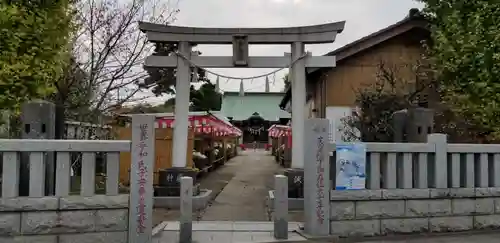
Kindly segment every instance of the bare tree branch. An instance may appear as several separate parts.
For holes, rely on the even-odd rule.
[[[359,110],[354,111],[352,115],[342,119],[341,134],[346,141],[385,142],[389,142],[393,141],[394,130],[392,121],[393,113],[400,110],[415,107],[419,105],[423,91],[428,89],[428,86],[418,84],[417,80],[420,73],[414,72],[415,79],[405,80],[403,73],[409,72],[412,67],[406,66],[402,69],[393,65],[388,65],[380,60],[375,82],[356,90],[356,100]],[[411,65],[418,67],[421,63]]]
[[[106,112],[111,108],[135,100],[138,93],[143,87],[139,87],[138,83],[148,75],[142,68],[143,61],[152,51],[153,46],[147,42],[146,37],[138,28],[138,21],[146,21],[167,24],[173,22],[178,11],[178,0],[167,1],[157,0],[80,0],[75,3],[78,11],[76,19],[78,30],[75,35],[73,50],[78,66],[87,76],[83,84],[72,80],[61,82],[56,86],[60,91],[70,90],[71,86],[80,85],[79,92],[84,92],[86,97],[92,97],[88,102],[88,112],[94,114]],[[136,100],[141,100],[146,97],[141,97]]]

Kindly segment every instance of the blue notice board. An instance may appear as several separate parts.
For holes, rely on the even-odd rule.
[[[338,169],[336,180],[336,190],[354,190],[365,189],[366,175],[366,145],[362,143],[353,143],[349,144],[338,144],[336,147],[336,165]]]

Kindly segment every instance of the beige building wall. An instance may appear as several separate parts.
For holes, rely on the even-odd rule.
[[[322,78],[326,80],[326,104],[322,104],[323,106],[347,106],[354,107],[356,102],[357,93],[361,90],[371,87],[376,83],[378,73],[380,73],[380,64],[382,64],[400,78],[411,85],[406,88],[411,88],[412,84],[415,80],[415,74],[414,69],[423,52],[423,48],[419,45],[413,45],[406,43],[404,38],[400,38],[396,37],[373,48],[345,59],[337,63],[337,67],[325,73]],[[316,85],[316,92],[321,93],[322,88],[321,85]],[[315,98],[320,101],[319,97]]]

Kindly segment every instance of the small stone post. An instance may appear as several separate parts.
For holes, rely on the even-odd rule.
[[[274,208],[274,212],[273,216],[274,220],[274,237],[277,239],[288,239],[288,177],[281,175],[275,175]]]
[[[446,134],[438,134],[436,133],[428,135],[428,143],[435,144],[435,160],[434,167],[430,168],[433,175],[433,183],[436,188],[447,188],[448,179],[447,158],[447,138]]]
[[[181,213],[180,218],[180,230],[179,243],[192,243],[192,217],[193,211],[192,207],[193,187],[193,178],[188,176],[181,177],[181,179],[180,210]]]

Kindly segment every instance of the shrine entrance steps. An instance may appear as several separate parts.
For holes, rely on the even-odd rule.
[[[288,239],[284,240],[275,239],[274,234],[274,223],[267,221],[260,222],[254,221],[195,221],[192,226],[192,242],[201,243],[241,243],[264,242],[297,242],[308,240],[295,231],[299,229],[299,223],[293,222],[288,223]],[[153,241],[154,243],[173,242],[180,242],[179,235],[180,226],[179,222],[173,221],[175,222],[164,222],[158,227],[163,227],[163,231],[157,231]]]

